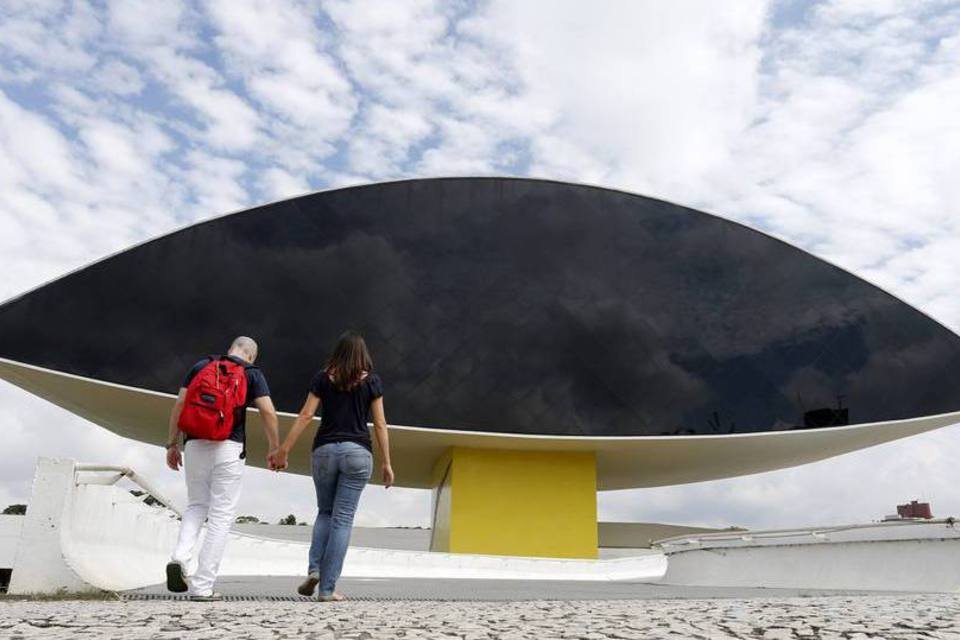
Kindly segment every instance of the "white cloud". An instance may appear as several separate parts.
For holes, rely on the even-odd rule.
[[[175,0],[159,3],[148,0],[118,0],[109,4],[109,23],[112,37],[120,38],[119,44],[129,47],[165,47],[182,48],[196,46],[196,32],[184,23],[189,9],[179,0]]]
[[[425,1],[401,3],[377,2],[362,5],[343,2],[327,3],[324,8],[341,33],[338,50],[349,75],[362,94],[374,97],[361,107],[362,115],[351,133],[348,158],[351,172],[379,179],[413,174],[436,175],[507,173],[520,164],[514,154],[503,152],[507,146],[526,146],[521,136],[537,130],[550,120],[549,111],[516,95],[518,77],[504,61],[508,53],[501,42],[490,39],[474,17],[457,15],[447,5]]]
[[[24,109],[4,95],[0,94],[0,142],[5,153],[6,180],[34,184],[41,188],[60,190],[74,190],[82,188],[81,172],[71,154],[70,144],[61,133],[41,116]]]
[[[243,78],[254,97],[273,111],[299,125],[323,130],[332,138],[342,134],[348,126],[356,104],[350,84],[338,68],[335,60],[323,50],[332,40],[315,26],[315,8],[297,5],[279,6],[275,3],[259,1],[240,2],[216,2],[208,5],[214,22],[221,32],[216,41],[225,54],[229,68]]]
[[[309,184],[301,178],[278,168],[270,168],[261,174],[261,189],[267,196],[271,200],[278,200],[292,197],[306,193],[310,191]]]
[[[88,40],[97,36],[103,27],[88,2],[80,1],[62,6],[52,2],[50,6],[25,4],[19,7],[15,4],[0,8],[0,52],[9,58],[14,67],[27,64],[36,71],[79,73],[85,73],[95,65],[97,56],[86,49]]]
[[[241,161],[200,151],[194,151],[189,153],[186,159],[186,165],[182,178],[191,188],[198,206],[203,210],[218,214],[238,209],[248,204],[248,194],[240,179],[248,167]]]
[[[243,98],[227,86],[226,78],[200,57],[205,45],[196,32],[198,14],[179,2],[154,3],[137,0],[126,0],[109,5],[109,35],[125,52],[147,70],[201,122],[206,143],[217,149],[231,151],[250,150],[260,139],[261,120],[257,111]]]
[[[230,151],[252,151],[261,139],[261,116],[249,103],[230,89],[224,88],[225,80],[217,71],[199,59],[184,54],[173,48],[157,47],[143,50],[139,57],[167,87],[175,95],[196,114],[204,126],[204,139],[214,149]]]
[[[527,109],[552,115],[553,124],[540,136],[532,135],[533,165],[537,174],[579,180],[578,166],[585,163],[605,183],[687,201],[704,197],[703,175],[729,160],[731,142],[749,125],[753,112],[761,52],[758,43],[765,11],[763,2],[738,3],[718,11],[710,2],[667,3],[654,6],[627,2],[608,4],[603,11],[587,11],[577,2],[554,2],[548,12],[535,3],[494,2],[472,28],[507,49],[521,87],[522,102]]]
[[[322,160],[335,152],[335,142],[348,132],[358,104],[351,85],[328,50],[333,39],[317,27],[318,10],[312,3],[293,3],[281,6],[276,3],[251,0],[242,2],[216,2],[206,5],[217,34],[214,40],[225,61],[228,74],[240,80],[249,96],[262,110],[262,125],[268,134],[258,150],[285,169],[308,175],[320,173]]]
[[[94,82],[101,90],[126,96],[139,94],[144,89],[144,82],[140,73],[134,66],[115,60],[109,60],[101,65],[95,72]]]

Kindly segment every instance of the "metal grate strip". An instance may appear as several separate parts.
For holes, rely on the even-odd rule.
[[[443,602],[462,601],[473,602],[483,602],[492,600],[480,598],[454,598],[438,596],[411,597],[375,596],[350,596],[348,600],[353,602],[362,601],[370,602],[377,601]],[[290,602],[317,603],[316,599],[302,596],[246,595],[224,595],[222,601],[227,602]],[[189,596],[181,594],[143,593],[119,594],[123,601],[176,601],[189,602]]]

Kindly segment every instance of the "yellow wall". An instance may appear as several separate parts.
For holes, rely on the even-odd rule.
[[[437,464],[435,475],[438,486],[434,496],[435,512],[432,550],[500,555],[583,558],[597,558],[596,462],[594,453],[576,452],[547,452],[452,448]]]

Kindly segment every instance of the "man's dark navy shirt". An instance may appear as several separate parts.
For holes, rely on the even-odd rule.
[[[253,402],[258,398],[271,395],[265,378],[260,369],[235,356],[225,356],[234,363],[244,366],[247,380],[247,386],[246,407],[252,406]],[[238,412],[229,440],[245,443],[245,428],[246,410]],[[181,385],[186,388],[197,374],[208,364],[213,360],[208,356],[199,361],[190,369]],[[185,435],[185,441],[191,439]]]

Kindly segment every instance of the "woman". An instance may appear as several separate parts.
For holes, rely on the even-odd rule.
[[[335,590],[349,542],[354,515],[362,491],[372,473],[373,460],[368,421],[374,422],[377,443],[382,457],[382,482],[388,489],[395,481],[390,460],[388,436],[383,405],[383,386],[379,376],[372,371],[372,361],[362,335],[347,331],[339,339],[333,353],[313,379],[305,402],[279,451],[276,467],[286,467],[287,456],[301,434],[314,417],[318,407],[322,407],[321,422],[313,442],[312,471],[317,497],[318,510],[309,553],[308,576],[298,589],[299,594],[310,596],[319,582],[320,588],[318,598],[323,601],[339,601],[345,598]]]

